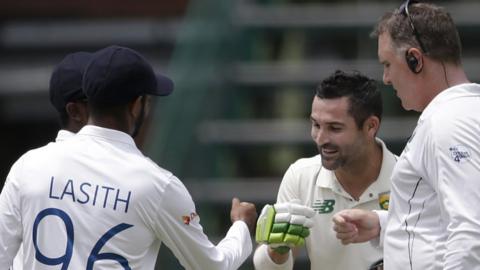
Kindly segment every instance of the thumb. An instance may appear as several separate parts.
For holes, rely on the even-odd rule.
[[[359,209],[347,209],[349,210],[342,211],[340,214],[346,222],[354,223],[359,221],[365,218],[366,214],[367,211]]]
[[[232,207],[238,206],[240,204],[240,200],[236,197],[235,196],[232,200]]]
[[[354,216],[352,213],[351,209],[346,209],[344,210],[343,210],[334,215],[332,219],[335,224],[341,224],[352,223],[354,220]]]
[[[339,225],[342,224],[346,223],[346,221],[342,214],[343,213],[338,213],[333,216],[332,220],[334,223]]]

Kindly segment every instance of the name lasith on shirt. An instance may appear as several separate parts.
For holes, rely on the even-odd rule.
[[[127,214],[131,196],[131,191],[123,191],[118,188],[104,185],[93,184],[89,182],[81,182],[70,179],[66,181],[57,181],[53,175],[50,180],[49,195],[49,199],[60,200],[70,200],[76,203],[106,208],[109,208],[115,211],[122,210]]]

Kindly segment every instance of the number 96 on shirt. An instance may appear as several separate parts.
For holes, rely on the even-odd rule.
[[[33,227],[33,242],[35,250],[35,259],[39,262],[46,265],[55,266],[61,265],[61,270],[67,270],[69,266],[73,253],[73,249],[75,244],[74,233],[74,223],[68,214],[62,210],[57,208],[48,208],[39,212],[35,219]],[[58,218],[64,223],[66,235],[66,241],[65,250],[61,256],[55,257],[49,256],[45,254],[38,242],[39,237],[38,233],[38,229],[47,217],[50,218]],[[114,260],[126,270],[131,270],[127,259],[120,255],[106,252],[100,253],[101,250],[108,242],[112,238],[123,231],[133,227],[133,225],[122,223],[111,228],[103,234],[92,248],[86,263],[86,270],[93,270],[94,262],[102,260]]]

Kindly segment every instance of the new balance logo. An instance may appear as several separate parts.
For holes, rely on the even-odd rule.
[[[319,214],[325,214],[330,213],[334,210],[335,200],[317,200],[313,203],[312,208]]]

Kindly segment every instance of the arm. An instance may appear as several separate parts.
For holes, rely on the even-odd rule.
[[[233,223],[226,235],[216,247],[206,236],[200,223],[200,218],[196,213],[195,206],[188,192],[184,186],[179,180],[172,176],[171,181],[163,192],[161,201],[155,200],[149,200],[152,204],[151,218],[146,216],[145,219],[151,219],[149,222],[158,238],[167,245],[185,269],[195,269],[224,270],[237,269],[248,257],[251,253],[252,249],[252,244],[249,229],[247,223],[252,223],[247,216],[253,219],[257,216],[253,205],[234,201],[231,216]],[[243,214],[235,213],[234,209],[240,209]]]
[[[275,251],[275,249],[273,249],[270,247],[268,247],[267,251],[270,258],[277,264],[283,264],[288,261],[287,260],[291,259],[293,264],[293,261],[298,255],[300,251],[300,247],[297,247],[291,248],[291,252],[286,253],[282,254]]]
[[[345,245],[353,243],[360,243],[369,241],[380,236],[380,221],[377,212],[359,209],[346,209],[335,214],[332,219],[334,224],[333,229],[336,233],[336,237]]]
[[[293,269],[294,257],[299,253],[299,248],[292,248],[292,252],[288,252],[280,253],[276,251],[267,244],[260,244],[255,252],[253,260],[256,269]],[[277,196],[277,203],[282,203],[289,202],[293,200],[300,200],[300,204],[305,204],[305,202],[300,191],[302,183],[308,185],[308,183],[304,183],[300,177],[295,163],[288,168],[283,177]],[[303,191],[308,193],[308,189]]]
[[[19,185],[16,179],[16,172],[19,162],[17,161],[13,166],[8,176],[4,187],[0,195],[0,265],[6,266],[11,265],[16,254],[20,246],[22,239],[22,229],[20,209],[20,196]]]
[[[253,260],[255,269],[260,270],[289,270],[293,269],[293,261],[292,250],[284,254],[280,254],[276,252],[265,244],[259,245],[254,254]]]
[[[386,210],[373,210],[373,212],[374,212],[378,215],[380,228],[380,233],[379,237],[374,238],[371,240],[370,241],[374,247],[383,247],[384,240],[385,230],[387,223],[388,215],[388,211]]]
[[[254,266],[258,269],[293,269],[293,260],[290,248],[303,246],[305,242],[305,238],[310,234],[310,229],[313,225],[312,218],[315,214],[314,210],[308,207],[293,202],[271,205],[267,205],[263,208],[257,223],[256,236],[256,240],[260,245],[255,254],[254,259]]]
[[[480,151],[478,141],[479,128],[477,120],[465,118],[466,119],[448,119],[449,126],[434,127],[430,148],[427,154],[425,166],[430,173],[429,178],[437,181],[436,185],[442,216],[448,223],[446,228],[448,233],[446,241],[446,251],[444,257],[444,269],[474,269],[480,265],[480,257],[478,256],[480,248],[480,209],[478,205],[480,198]]]
[[[23,248],[24,247],[20,246],[19,250],[15,257],[12,265],[10,269],[11,270],[22,270],[23,268],[23,263],[24,257],[23,252]]]

